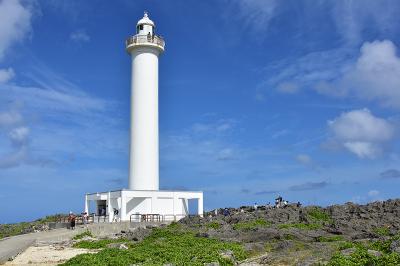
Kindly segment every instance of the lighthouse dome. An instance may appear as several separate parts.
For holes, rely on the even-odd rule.
[[[143,18],[138,21],[136,27],[138,36],[139,35],[149,35],[147,34],[154,35],[155,33],[155,29],[154,31],[155,26],[154,22],[150,19],[149,20],[148,13],[146,12],[144,12],[144,14]]]
[[[154,22],[150,19],[149,20],[148,13],[146,12],[144,12],[144,14],[143,18],[138,21],[137,24],[138,25],[149,25],[155,27],[155,26]]]

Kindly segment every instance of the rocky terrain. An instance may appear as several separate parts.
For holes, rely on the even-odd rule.
[[[75,236],[71,241],[52,246],[50,251],[62,249],[72,252],[73,247],[82,254],[86,248],[88,253],[78,255],[66,261],[59,259],[66,265],[226,265],[375,265],[400,265],[400,199],[361,205],[350,203],[323,208],[316,206],[299,207],[293,204],[282,208],[246,207],[223,209],[206,213],[204,217],[192,216],[171,224],[145,224],[107,236],[97,236],[89,230]]]

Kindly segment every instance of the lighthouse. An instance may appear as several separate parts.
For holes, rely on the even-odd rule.
[[[165,42],[161,36],[157,35],[155,23],[150,19],[148,13],[144,11],[144,16],[136,23],[135,34],[126,39],[125,46],[126,51],[130,56],[131,61],[130,112],[130,134],[128,188],[110,191],[91,193],[86,193],[84,207],[86,212],[96,216],[95,221],[101,221],[105,222],[120,221],[140,222],[144,220],[161,221],[175,221],[193,213],[190,202],[197,201],[197,207],[196,214],[203,216],[203,191],[197,191],[159,190],[159,98],[158,94],[159,74],[159,57],[164,52]]]
[[[159,57],[164,50],[165,42],[161,37],[155,34],[155,25],[153,21],[149,19],[147,12],[145,12],[144,17],[137,22],[136,29],[136,35],[129,38],[126,43],[126,49],[131,57],[131,118],[130,141],[129,189],[136,190],[159,190],[159,149],[158,110],[158,65]]]

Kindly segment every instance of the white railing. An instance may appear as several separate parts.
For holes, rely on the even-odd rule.
[[[131,214],[130,217],[130,222],[165,222],[169,221],[169,222],[173,221],[177,221],[183,218],[188,217],[190,218],[198,215],[177,214],[167,214],[163,215],[157,214],[141,214],[137,213],[135,214]]]
[[[161,47],[162,48],[164,48],[165,44],[165,42],[163,38],[159,36],[155,35],[136,35],[129,37],[126,41],[126,45],[127,47],[131,45],[138,44],[154,44]]]

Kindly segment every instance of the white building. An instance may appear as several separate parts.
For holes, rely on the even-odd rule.
[[[135,35],[126,40],[126,50],[131,55],[132,65],[131,96],[131,120],[130,143],[129,178],[129,188],[116,191],[86,194],[85,199],[85,211],[89,213],[89,201],[94,201],[96,205],[96,214],[106,214],[111,222],[114,218],[114,209],[118,210],[118,218],[124,221],[132,219],[136,220],[140,214],[157,214],[166,219],[179,219],[189,214],[189,200],[197,199],[197,211],[198,215],[203,215],[203,193],[199,191],[195,192],[183,191],[159,191],[159,140],[158,117],[158,58],[164,50],[165,44],[164,39],[155,34],[155,25],[145,12],[144,17],[138,21]]]

